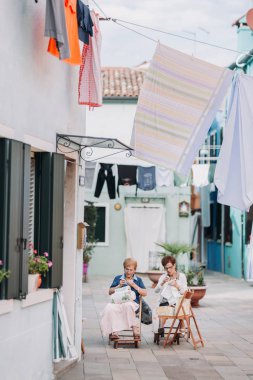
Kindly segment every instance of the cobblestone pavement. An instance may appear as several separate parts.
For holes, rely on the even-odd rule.
[[[102,337],[99,322],[101,312],[109,298],[107,294],[111,278],[105,277],[101,278],[89,278],[89,282],[83,285],[83,334],[85,345],[85,354],[82,360],[73,368],[61,377],[61,380],[124,380],[150,379],[160,380],[223,379],[236,380],[253,379],[253,286],[241,280],[217,273],[210,272],[205,275],[208,288],[205,298],[200,302],[201,306],[194,309],[201,332],[205,341],[205,347],[195,350],[191,344],[180,338],[180,345],[175,345],[164,349],[162,345],[158,346],[153,343],[153,335],[151,326],[142,325],[142,340],[140,348],[121,348],[115,349]],[[148,289],[148,295],[146,299],[151,306],[154,304],[156,296],[147,277],[142,276]]]

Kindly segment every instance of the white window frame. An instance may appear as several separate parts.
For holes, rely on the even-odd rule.
[[[94,206],[97,207],[104,207],[105,209],[105,241],[103,242],[97,242],[96,245],[98,247],[102,247],[109,246],[109,205],[108,203],[98,202],[94,202]],[[88,203],[86,202],[84,202],[84,206],[88,206]]]

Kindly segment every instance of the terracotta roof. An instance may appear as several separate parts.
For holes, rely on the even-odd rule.
[[[143,70],[133,68],[123,67],[102,67],[103,85],[103,98],[128,98],[137,99],[140,91],[140,89],[144,79],[144,75]]]

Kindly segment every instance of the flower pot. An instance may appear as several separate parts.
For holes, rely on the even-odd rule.
[[[191,305],[194,307],[199,307],[199,301],[205,296],[207,288],[207,286],[192,286],[188,287],[193,291],[194,291],[194,293],[191,299]]]
[[[41,275],[37,274],[29,274],[28,277],[28,293],[34,292],[36,291],[38,287],[39,277]]]
[[[155,270],[151,270],[151,271],[146,272],[150,280],[151,281],[153,282],[152,287],[153,289],[157,284],[161,275],[164,274],[164,271]]]
[[[83,263],[83,275],[86,275],[88,270],[88,263]]]

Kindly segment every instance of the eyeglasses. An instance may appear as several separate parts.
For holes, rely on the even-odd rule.
[[[165,267],[167,266],[163,267],[167,270],[171,269],[175,266],[173,265],[169,266]]]

